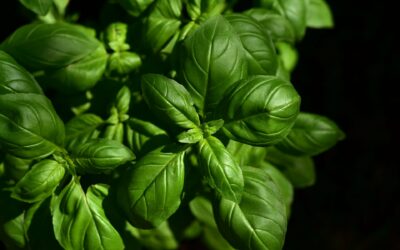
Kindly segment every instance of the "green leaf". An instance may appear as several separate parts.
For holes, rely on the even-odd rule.
[[[154,52],[161,50],[174,35],[178,31],[181,24],[180,18],[182,10],[182,0],[157,0],[153,6],[151,13],[147,17],[144,22],[143,28],[144,34],[144,43]]]
[[[193,102],[190,95],[182,85],[173,80],[161,75],[153,74],[147,74],[142,77],[142,90],[144,99],[152,112],[163,121],[173,124],[181,128],[188,129],[199,127],[200,123],[199,117],[193,105]]]
[[[148,137],[150,137],[158,135],[165,135],[167,134],[166,131],[153,124],[153,123],[149,121],[145,121],[137,118],[130,118],[129,120],[129,124],[131,128],[140,133]]]
[[[105,185],[99,184],[90,186],[86,194],[86,196],[79,182],[73,178],[70,183],[64,188],[58,196],[54,197],[52,210],[54,230],[55,235],[58,241],[64,249],[96,249],[113,250],[124,249],[123,243],[118,231],[116,231],[107,218],[102,205],[103,200],[108,196],[108,189]]]
[[[331,148],[340,140],[344,139],[345,135],[344,134],[333,121],[323,116],[309,113],[300,113],[291,131],[285,139],[276,145],[278,149],[288,154],[302,156],[302,155],[311,156],[319,154]]]
[[[247,65],[245,53],[239,37],[236,34],[232,26],[221,16],[216,16],[208,20],[186,38],[184,44],[182,60],[180,70],[182,81],[189,92],[192,96],[195,104],[202,115],[212,110],[216,107],[226,90],[237,81],[247,76]]]
[[[46,71],[45,78],[45,82],[49,85],[63,92],[81,92],[89,89],[96,85],[99,80],[101,79],[106,68],[108,55],[103,45],[98,43],[98,47],[89,54],[77,61],[72,62],[64,67]]]
[[[142,63],[139,55],[135,53],[131,52],[124,51],[122,52],[116,52],[112,54],[109,58],[107,71],[109,76],[125,76],[141,66]]]
[[[190,209],[192,213],[195,217],[202,225],[213,228],[217,228],[217,226],[215,222],[211,203],[209,200],[202,196],[198,196],[195,198],[189,203]]]
[[[131,92],[128,86],[123,86],[118,92],[116,96],[115,105],[120,115],[121,114],[125,114],[129,112],[129,110],[131,99]]]
[[[224,0],[186,0],[186,10],[191,20],[200,22],[200,23],[210,17],[221,14],[224,10],[226,8],[226,4]]]
[[[240,201],[243,189],[243,178],[241,168],[234,160],[232,155],[228,152],[223,144],[216,138],[212,136],[209,136],[198,143],[200,166],[210,186],[216,191],[217,195],[236,202]]]
[[[106,122],[100,117],[94,114],[87,113],[77,116],[73,118],[67,123],[65,127],[66,131],[66,144],[68,149],[72,149],[79,145],[84,143],[91,139],[97,138],[100,133],[99,127]]]
[[[303,188],[308,187],[314,185],[316,178],[314,163],[311,157],[303,156],[293,156],[282,152],[274,148],[269,148],[265,160],[271,163],[279,169],[290,181],[294,187],[299,188]]]
[[[103,139],[93,139],[89,140],[83,144],[76,146],[72,151],[72,157],[76,165],[77,171],[81,173],[91,173],[95,174],[100,173],[107,172],[114,169],[119,166],[135,159],[134,154],[125,146],[119,142],[112,140],[101,138]]]
[[[32,75],[28,72],[22,67],[10,56],[6,53],[0,50],[0,95],[10,93],[26,93],[43,94],[42,90]]]
[[[53,2],[53,0],[19,0],[21,4],[23,4],[25,7],[39,15],[42,16],[46,15],[50,10],[52,6]]]
[[[142,157],[128,173],[124,183],[121,187],[118,200],[128,216],[131,223],[135,226],[141,228],[149,228],[156,227],[169,218],[178,208],[181,202],[181,195],[184,184],[184,151],[179,147],[171,145],[153,151]]]
[[[63,145],[65,133],[63,123],[54,110],[51,103],[45,96],[34,94],[6,94],[0,96],[0,143],[7,152],[21,158],[38,158],[48,156],[58,149],[59,145]]]
[[[265,161],[258,164],[257,167],[267,172],[280,191],[281,194],[284,201],[286,205],[286,209],[288,216],[289,214],[290,208],[293,201],[294,195],[294,189],[292,184],[284,174],[271,164]]]
[[[331,11],[328,4],[327,4],[325,0],[307,0],[308,4],[307,5],[307,27],[316,28],[332,28],[334,25],[334,23]]]
[[[245,144],[232,140],[231,139],[227,145],[227,149],[231,154],[234,158],[237,163],[241,166],[254,166],[258,164],[263,161],[266,153],[266,148],[262,147],[257,147],[246,144]]]
[[[177,249],[179,245],[169,225],[168,221],[165,221],[156,228],[152,229],[137,229],[135,235],[142,246],[143,245],[146,249],[161,250],[172,250]]]
[[[277,186],[266,172],[260,169],[247,167],[243,169],[245,184],[242,200],[239,204],[223,198],[214,205],[214,214],[220,232],[233,247],[239,249],[258,249],[281,250],[284,242],[287,224],[287,218],[285,206]]]
[[[39,23],[25,25],[19,28],[9,37],[2,43],[1,48],[14,57],[15,60],[23,66],[29,69],[53,69],[66,66],[76,62],[82,59],[98,48],[99,43],[96,39],[81,32],[76,26],[64,23],[51,24]]]
[[[26,202],[31,203],[37,202],[43,200],[51,195],[64,177],[65,171],[64,166],[56,161],[52,160],[42,160],[34,165],[18,182],[14,188],[11,196],[15,199]]]
[[[256,20],[243,14],[230,14],[225,17],[233,27],[240,38],[246,54],[248,65],[248,75],[275,75],[278,65],[278,60],[270,34],[265,31],[262,26],[258,24]]]
[[[292,72],[296,65],[298,61],[298,53],[296,49],[291,45],[286,43],[282,43],[280,42],[275,44],[278,51],[279,57],[281,61],[283,68],[289,72]]]
[[[253,8],[243,13],[248,15],[257,21],[264,29],[264,30],[270,34],[273,41],[276,42],[283,42],[294,43],[296,39],[295,31],[290,23],[286,18],[275,12],[266,9],[258,8]]]
[[[225,122],[224,126],[222,130],[229,138],[240,142],[256,146],[267,146],[275,143],[283,139],[289,132],[294,123],[299,112],[300,98],[293,86],[288,82],[273,76],[254,76],[239,82],[228,92],[219,106],[218,112]]]
[[[205,137],[207,137],[214,134],[220,130],[223,126],[224,125],[224,121],[221,119],[216,119],[218,120],[213,120],[202,124],[202,127]]]
[[[118,0],[118,1],[124,8],[127,11],[132,15],[134,16],[138,16],[148,8],[155,0]]]
[[[103,138],[116,141],[120,143],[123,143],[124,133],[124,124],[119,122],[120,123],[115,124],[111,124],[106,127],[103,136]]]
[[[187,131],[185,131],[181,133],[177,136],[177,140],[181,143],[193,144],[198,142],[203,139],[203,133],[201,129],[197,128],[194,128]]]
[[[30,168],[30,166],[32,162],[32,160],[28,159],[22,159],[14,156],[10,154],[7,154],[4,158],[4,167],[6,175],[11,178],[17,181],[21,179],[26,173]]]

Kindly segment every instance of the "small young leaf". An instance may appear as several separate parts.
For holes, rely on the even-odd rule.
[[[124,51],[122,52],[116,52],[112,54],[109,58],[107,71],[109,76],[113,77],[114,76],[125,76],[141,66],[142,62],[140,56],[137,54],[132,52]]]
[[[273,76],[254,76],[239,82],[228,92],[219,106],[218,112],[225,122],[224,126],[222,130],[229,138],[244,143],[256,146],[267,146],[275,143],[283,139],[289,132],[294,123],[299,111],[300,103],[300,97],[292,85],[288,82]]]
[[[221,233],[232,246],[238,249],[258,249],[281,250],[284,242],[287,224],[287,218],[285,206],[277,186],[266,172],[260,169],[247,167],[243,169],[245,184],[242,200],[238,203],[223,198],[214,205],[214,213],[218,228]]]
[[[98,184],[89,187],[86,196],[77,179],[72,179],[70,183],[64,188],[58,196],[54,197],[52,210],[54,230],[55,235],[58,241],[64,249],[95,249],[114,250],[124,249],[123,242],[119,234],[114,228],[107,218],[103,209],[102,202],[108,194],[108,188],[104,185]]]
[[[308,0],[307,9],[307,27],[316,28],[332,28],[334,25],[332,14],[328,4],[323,0]]]
[[[32,203],[40,201],[50,196],[63,178],[65,173],[64,167],[59,163],[53,160],[42,160],[34,165],[24,176],[23,178],[19,180],[13,190],[12,197],[21,201]]]
[[[19,0],[21,3],[22,4],[27,8],[39,15],[42,16],[46,15],[50,10],[52,6],[53,2],[53,0]]]
[[[165,120],[181,128],[188,129],[199,127],[200,123],[199,117],[193,105],[193,102],[190,95],[183,86],[173,80],[161,75],[151,74],[147,74],[142,77],[142,86],[143,96],[150,109],[162,120]]]
[[[38,158],[47,156],[51,154],[61,146],[64,142],[64,124],[58,116],[49,100],[45,96],[36,94],[6,94],[0,96],[0,143],[7,152],[21,158]]]
[[[197,30],[192,33],[185,39],[181,64],[180,71],[182,82],[192,96],[195,104],[199,110],[201,114],[211,111],[215,108],[227,89],[237,81],[247,76],[247,66],[246,57],[240,39],[236,34],[232,26],[221,16],[217,16],[211,18],[201,25]]]
[[[203,132],[198,128],[194,128],[189,130],[181,133],[177,136],[177,140],[181,143],[193,144],[198,142],[203,139]]]
[[[165,135],[167,134],[166,131],[165,131],[152,123],[148,121],[146,121],[136,118],[130,118],[129,120],[129,124],[131,128],[140,133],[148,137],[159,135]]]
[[[91,139],[85,143],[78,146],[72,150],[73,159],[76,164],[77,171],[81,173],[92,173],[94,174],[106,172],[112,170],[121,165],[127,162],[135,159],[134,154],[125,146],[119,142],[113,140],[105,139]]]
[[[243,189],[243,178],[241,169],[234,160],[232,155],[228,152],[223,144],[216,138],[212,136],[210,136],[200,141],[198,145],[200,165],[203,172],[208,181],[209,185],[215,190],[218,196],[221,196],[229,200],[236,202],[240,201]]]
[[[22,67],[10,56],[6,53],[0,50],[0,94],[15,93],[24,93],[43,94],[42,90],[32,75],[28,72]]]
[[[100,134],[99,127],[105,123],[102,118],[94,114],[87,113],[77,116],[73,118],[67,123],[65,127],[66,131],[66,144],[68,149],[72,149],[79,145],[84,143],[91,139],[95,139]]]
[[[333,121],[325,117],[319,115],[308,113],[300,113],[296,120],[295,124],[286,138],[276,145],[279,150],[292,155],[303,156],[301,155],[311,156],[319,154],[331,148],[340,140],[344,139],[344,134]]]
[[[181,201],[181,195],[184,183],[184,152],[180,147],[170,146],[160,148],[149,153],[139,160],[126,176],[127,176],[120,189],[119,196],[119,201],[128,216],[131,223],[135,226],[141,228],[149,228],[156,227],[169,218],[178,208]]]
[[[255,19],[243,14],[230,14],[225,17],[233,27],[240,38],[246,54],[248,65],[248,75],[275,75],[278,67],[278,60],[274,46],[271,37]]]

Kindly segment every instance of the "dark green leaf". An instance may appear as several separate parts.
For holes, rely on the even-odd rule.
[[[182,0],[157,0],[154,5],[152,11],[145,20],[143,27],[144,33],[145,44],[154,52],[161,50],[174,35],[178,31],[181,24],[180,18],[182,9]]]
[[[307,0],[308,4],[307,5],[307,26],[313,28],[332,28],[334,25],[332,14],[328,4],[323,0]]]
[[[321,153],[331,148],[340,140],[344,139],[344,134],[333,121],[325,117],[319,115],[308,113],[300,113],[292,129],[286,138],[276,145],[278,149],[286,153],[299,156],[304,155],[313,156]]]
[[[5,174],[9,177],[17,181],[21,179],[26,173],[29,169],[32,162],[32,160],[28,159],[22,159],[9,154],[7,154],[4,158],[4,162]]]
[[[79,145],[84,143],[91,139],[96,139],[101,132],[97,129],[105,123],[102,118],[94,114],[87,113],[89,114],[83,114],[75,117],[68,122],[65,127],[66,131],[66,144],[68,149],[72,149]]]
[[[135,16],[139,16],[142,12],[146,10],[148,6],[149,6],[156,0],[118,0],[118,1],[124,8],[127,11],[132,15]]]
[[[86,194],[86,196],[79,182],[74,178],[52,202],[53,206],[52,210],[53,218],[54,232],[57,239],[64,249],[97,249],[112,250],[125,249],[121,237],[111,224],[105,215],[102,205],[103,200],[108,194],[108,188],[104,185],[99,184],[90,186]]]
[[[75,147],[72,151],[73,159],[76,164],[77,171],[83,173],[91,173],[95,174],[105,172],[112,170],[121,165],[127,162],[135,159],[134,154],[125,146],[119,142],[113,140],[105,139],[91,139],[84,143]]]
[[[6,53],[0,50],[0,94],[15,93],[27,93],[42,94],[42,90],[34,78],[10,56]]]
[[[267,150],[266,161],[271,163],[279,169],[290,181],[294,187],[299,188],[303,188],[308,187],[314,185],[316,177],[314,163],[312,158],[305,156],[299,157],[286,154],[274,148],[271,148]]]
[[[222,131],[230,138],[240,142],[257,146],[265,146],[273,144],[283,139],[289,132],[294,123],[299,111],[300,101],[300,97],[292,85],[288,82],[273,76],[254,76],[239,82],[227,93],[219,107],[219,113],[225,121]]]
[[[243,178],[241,168],[234,160],[232,155],[227,151],[225,147],[217,138],[210,136],[200,141],[198,145],[200,165],[203,172],[208,181],[209,185],[216,191],[217,195],[236,202],[240,201],[243,189]]]
[[[63,67],[81,60],[95,50],[99,45],[95,38],[89,36],[83,33],[76,26],[64,23],[51,24],[39,23],[25,25],[19,28],[9,37],[3,42],[1,48],[15,58],[21,65],[30,69],[51,69]]]
[[[208,20],[186,38],[184,42],[183,55],[181,64],[180,73],[184,84],[189,92],[192,96],[195,104],[198,108],[201,114],[211,111],[216,107],[226,90],[236,82],[247,75],[247,65],[245,53],[239,37],[236,34],[232,26],[221,16],[216,16]]]
[[[127,175],[125,182],[121,187],[119,194],[119,202],[124,209],[133,225],[140,228],[147,228],[156,227],[169,218],[178,208],[181,202],[181,195],[184,184],[184,151],[180,148],[172,145],[160,148],[149,153],[139,160]]]
[[[36,94],[6,94],[0,96],[0,144],[2,144],[7,152],[21,158],[35,158],[44,157],[49,155],[60,147],[56,145],[63,145],[65,133],[63,123],[56,113],[48,99],[44,96]]]
[[[254,19],[248,16],[241,14],[230,14],[225,17],[233,27],[240,38],[246,53],[248,65],[248,75],[275,75],[278,65],[278,60],[275,49],[270,34],[264,30],[262,26]]]
[[[208,18],[216,15],[221,14],[226,7],[226,4],[224,0],[186,0],[186,10],[191,20],[200,22],[200,23]]]
[[[52,6],[53,2],[53,0],[19,0],[21,4],[22,4],[27,8],[39,15],[43,16],[47,14],[50,10]]]
[[[166,135],[167,133],[162,129],[155,125],[151,122],[142,120],[137,118],[130,118],[129,120],[129,124],[131,128],[140,133],[148,137],[159,135]]]
[[[41,161],[37,163],[20,179],[16,185],[13,190],[12,197],[21,201],[32,203],[40,201],[50,196],[63,178],[65,173],[64,166],[56,161],[47,159]]]
[[[288,20],[284,17],[275,12],[265,9],[258,8],[254,8],[245,12],[246,15],[248,15],[257,21],[264,29],[264,30],[270,34],[273,41],[276,42],[283,42],[294,43],[296,39],[295,33],[293,28]]]
[[[285,206],[278,188],[269,175],[264,170],[247,167],[243,169],[245,184],[242,200],[239,204],[223,198],[215,204],[214,209],[215,218],[220,232],[233,247],[240,249],[258,249],[281,250],[284,242],[287,224],[287,218]]]
[[[161,75],[151,74],[147,74],[142,77],[142,88],[143,96],[150,109],[152,110],[154,114],[162,120],[175,125],[181,128],[188,129],[199,127],[200,123],[199,117],[193,105],[193,102],[190,95],[182,85],[173,80]]]
[[[178,248],[178,243],[174,236],[173,232],[171,230],[168,221],[161,223],[157,228],[151,229],[135,229],[134,236],[138,238],[138,240],[146,249],[159,250],[173,250]]]

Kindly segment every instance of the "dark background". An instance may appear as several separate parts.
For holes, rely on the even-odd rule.
[[[341,142],[333,149],[316,158],[318,180],[313,187],[297,191],[287,234],[285,250],[376,250],[400,250],[400,165],[397,160],[398,156],[400,137],[399,131],[400,97],[396,87],[400,82],[398,76],[400,72],[398,34],[400,22],[395,6],[390,6],[390,1],[366,1],[328,0],[334,14],[336,26],[333,30],[308,30],[305,39],[298,45],[300,56],[299,64],[291,80],[302,97],[302,110],[322,114],[334,119],[347,134],[346,140]],[[0,8],[0,41],[18,27],[29,21],[13,11],[18,1],[6,1]],[[97,13],[96,7],[88,6],[83,8],[86,14]],[[71,1],[77,6],[79,1]],[[7,16],[10,12],[14,16]]]

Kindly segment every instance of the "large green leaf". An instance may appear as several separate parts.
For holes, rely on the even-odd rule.
[[[277,13],[273,11],[261,8],[253,8],[243,13],[248,15],[257,21],[264,29],[264,30],[270,34],[273,41],[276,42],[285,42],[294,43],[296,39],[295,31],[289,21],[284,17]]]
[[[84,91],[91,88],[101,79],[106,68],[108,56],[106,50],[102,44],[98,43],[97,49],[91,51],[89,54],[77,61],[71,63],[65,67],[46,71],[45,80],[47,84],[63,92],[69,92]]]
[[[64,166],[56,161],[47,159],[41,161],[37,163],[20,179],[16,185],[13,190],[12,197],[19,200],[26,202],[32,203],[43,200],[52,194],[64,176],[65,172]]]
[[[15,93],[29,93],[42,94],[42,90],[34,78],[10,56],[6,53],[0,50],[0,94]]]
[[[237,203],[223,198],[214,204],[214,214],[219,230],[222,234],[232,246],[238,249],[252,249],[281,250],[284,242],[287,224],[287,218],[285,206],[279,190],[269,175],[264,170],[247,167],[243,169],[245,186],[241,202]]]
[[[43,16],[47,14],[50,10],[52,6],[53,2],[53,0],[19,0],[21,4],[22,4],[27,8],[39,15]]]
[[[72,149],[72,158],[76,164],[76,168],[78,172],[83,173],[91,173],[96,174],[110,171],[123,164],[136,158],[132,151],[121,143],[114,140],[100,138],[98,139],[93,139],[89,140],[83,144],[79,145]]]
[[[152,10],[145,20],[143,27],[145,44],[153,51],[156,52],[162,49],[167,43],[178,31],[181,24],[180,18],[182,9],[182,0],[157,0],[154,5]]]
[[[300,113],[296,120],[295,124],[286,138],[276,145],[277,148],[286,153],[299,156],[304,155],[313,156],[321,153],[331,148],[340,140],[344,139],[344,134],[333,121],[323,116],[309,113]]]
[[[73,25],[62,23],[53,24],[39,23],[25,25],[19,28],[9,37],[2,43],[1,48],[11,55],[21,65],[30,69],[53,69],[63,67],[76,62],[82,59],[98,48],[99,44],[95,38],[83,33],[81,29]]]
[[[200,166],[210,186],[216,191],[217,195],[229,200],[236,202],[240,201],[243,189],[243,178],[241,168],[235,161],[232,155],[228,152],[223,144],[217,138],[210,136],[200,141],[198,145]]]
[[[79,145],[84,143],[91,139],[97,138],[100,133],[99,127],[106,123],[102,118],[94,114],[86,113],[88,114],[83,114],[75,117],[70,120],[65,126],[66,134],[66,144],[68,149],[72,149]]]
[[[6,94],[0,96],[0,144],[2,144],[7,152],[21,158],[33,158],[44,157],[54,152],[58,147],[63,145],[65,133],[63,123],[54,110],[51,103],[45,96],[36,94]]]
[[[266,148],[264,147],[257,147],[246,144],[241,143],[233,140],[230,140],[226,147],[228,151],[229,151],[236,161],[240,166],[254,166],[263,161],[266,153]]]
[[[162,147],[149,153],[139,160],[126,176],[125,182],[121,187],[119,193],[119,202],[127,214],[131,223],[135,226],[141,228],[147,228],[156,227],[169,218],[178,208],[181,202],[181,195],[184,184],[184,151],[179,147],[170,144],[170,146]]]
[[[132,15],[135,16],[139,16],[142,12],[146,10],[148,6],[149,6],[156,0],[118,0],[118,1],[124,8],[127,11]]]
[[[108,189],[105,185],[99,184],[90,186],[86,194],[86,196],[79,182],[73,178],[70,183],[66,186],[58,196],[54,197],[52,210],[53,218],[54,232],[57,239],[63,248],[68,250],[79,249],[96,249],[113,250],[124,249],[123,242],[119,234],[112,225],[107,218],[102,205],[103,201],[108,194]]]
[[[216,16],[203,23],[199,28],[188,36],[184,42],[183,55],[180,70],[180,74],[183,82],[186,88],[192,96],[195,104],[198,108],[201,114],[208,112],[215,108],[225,92],[233,84],[247,75],[247,65],[246,56],[242,45],[240,39],[231,25],[221,16]]]
[[[6,176],[15,180],[16,181],[20,180],[26,173],[30,168],[32,161],[31,159],[22,159],[14,156],[10,154],[6,154],[4,158],[4,168]]]
[[[199,127],[200,123],[199,117],[193,105],[193,102],[190,95],[184,87],[175,81],[161,75],[153,74],[147,74],[142,77],[142,88],[143,96],[150,109],[155,115],[168,124],[172,124],[181,128],[188,129]]]
[[[316,179],[315,168],[314,163],[312,158],[307,156],[295,156],[283,153],[275,148],[269,148],[266,157],[266,161],[271,163],[279,169],[293,185],[294,187],[299,188],[303,188],[308,187],[314,185]]]
[[[255,19],[243,14],[230,14],[225,17],[233,27],[240,38],[246,53],[248,65],[248,75],[275,75],[278,65],[278,60],[275,49],[270,34],[265,31],[262,26],[259,25]]]
[[[332,28],[334,25],[334,23],[331,11],[328,4],[327,4],[325,0],[307,0],[308,4],[307,5],[307,26],[313,28]]]
[[[289,132],[294,123],[299,112],[300,98],[293,86],[288,82],[273,76],[254,76],[239,82],[228,92],[220,105],[218,112],[225,122],[224,126],[222,130],[229,138],[240,142],[257,146],[265,146],[273,144],[283,139]]]

